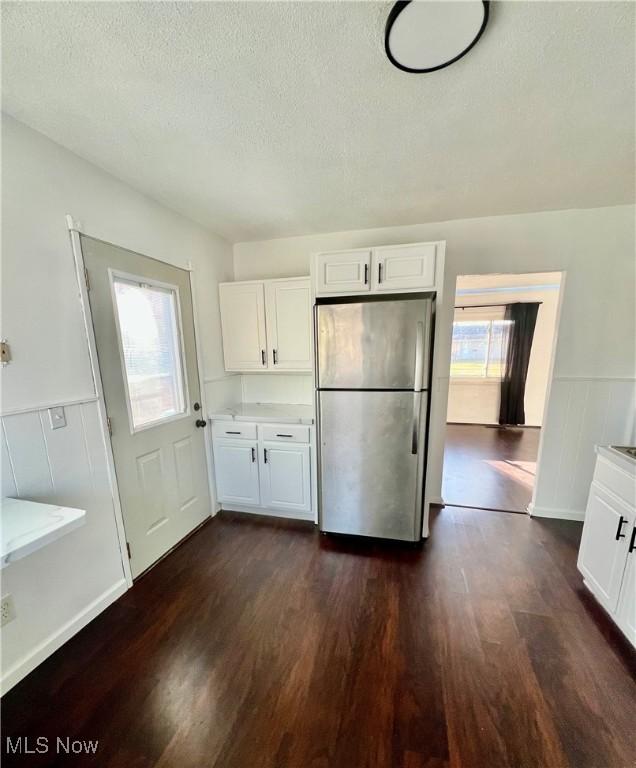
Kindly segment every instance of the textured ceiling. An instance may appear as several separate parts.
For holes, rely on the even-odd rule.
[[[634,199],[634,3],[601,2],[499,2],[491,4],[491,21],[482,39],[468,55],[447,69],[425,75],[408,74],[391,67],[383,52],[383,27],[391,3],[351,2],[130,2],[3,2],[3,110],[153,197],[233,241],[527,211],[618,204]]]

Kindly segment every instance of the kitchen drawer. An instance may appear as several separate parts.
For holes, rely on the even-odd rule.
[[[214,438],[249,439],[256,440],[257,436],[257,428],[255,423],[227,421],[215,421],[212,426],[212,433]]]
[[[603,456],[599,454],[596,464],[593,480],[612,492],[633,508],[636,504],[636,489],[633,476]]]
[[[260,439],[268,441],[294,442],[301,443],[309,443],[309,427],[302,425],[291,425],[287,424],[278,426],[274,425],[262,425],[260,428]]]

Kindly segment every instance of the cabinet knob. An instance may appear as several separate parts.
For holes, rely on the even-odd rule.
[[[616,533],[615,538],[617,541],[621,539],[626,537],[626,534],[622,533],[622,529],[624,525],[629,521],[621,515],[619,519],[618,527]]]
[[[201,419],[197,419],[195,422],[196,427],[200,428],[204,428],[205,427],[207,423],[206,420]]]

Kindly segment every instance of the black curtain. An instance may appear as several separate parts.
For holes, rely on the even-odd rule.
[[[507,346],[506,357],[501,384],[501,390],[499,420],[499,425],[525,425],[525,415],[524,402],[527,372],[538,311],[539,303],[529,302],[510,304],[506,306],[505,319],[511,322],[507,331]]]

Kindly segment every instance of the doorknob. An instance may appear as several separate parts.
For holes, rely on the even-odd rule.
[[[201,419],[197,419],[195,423],[196,427],[201,428],[205,427],[207,423],[205,420]]]

